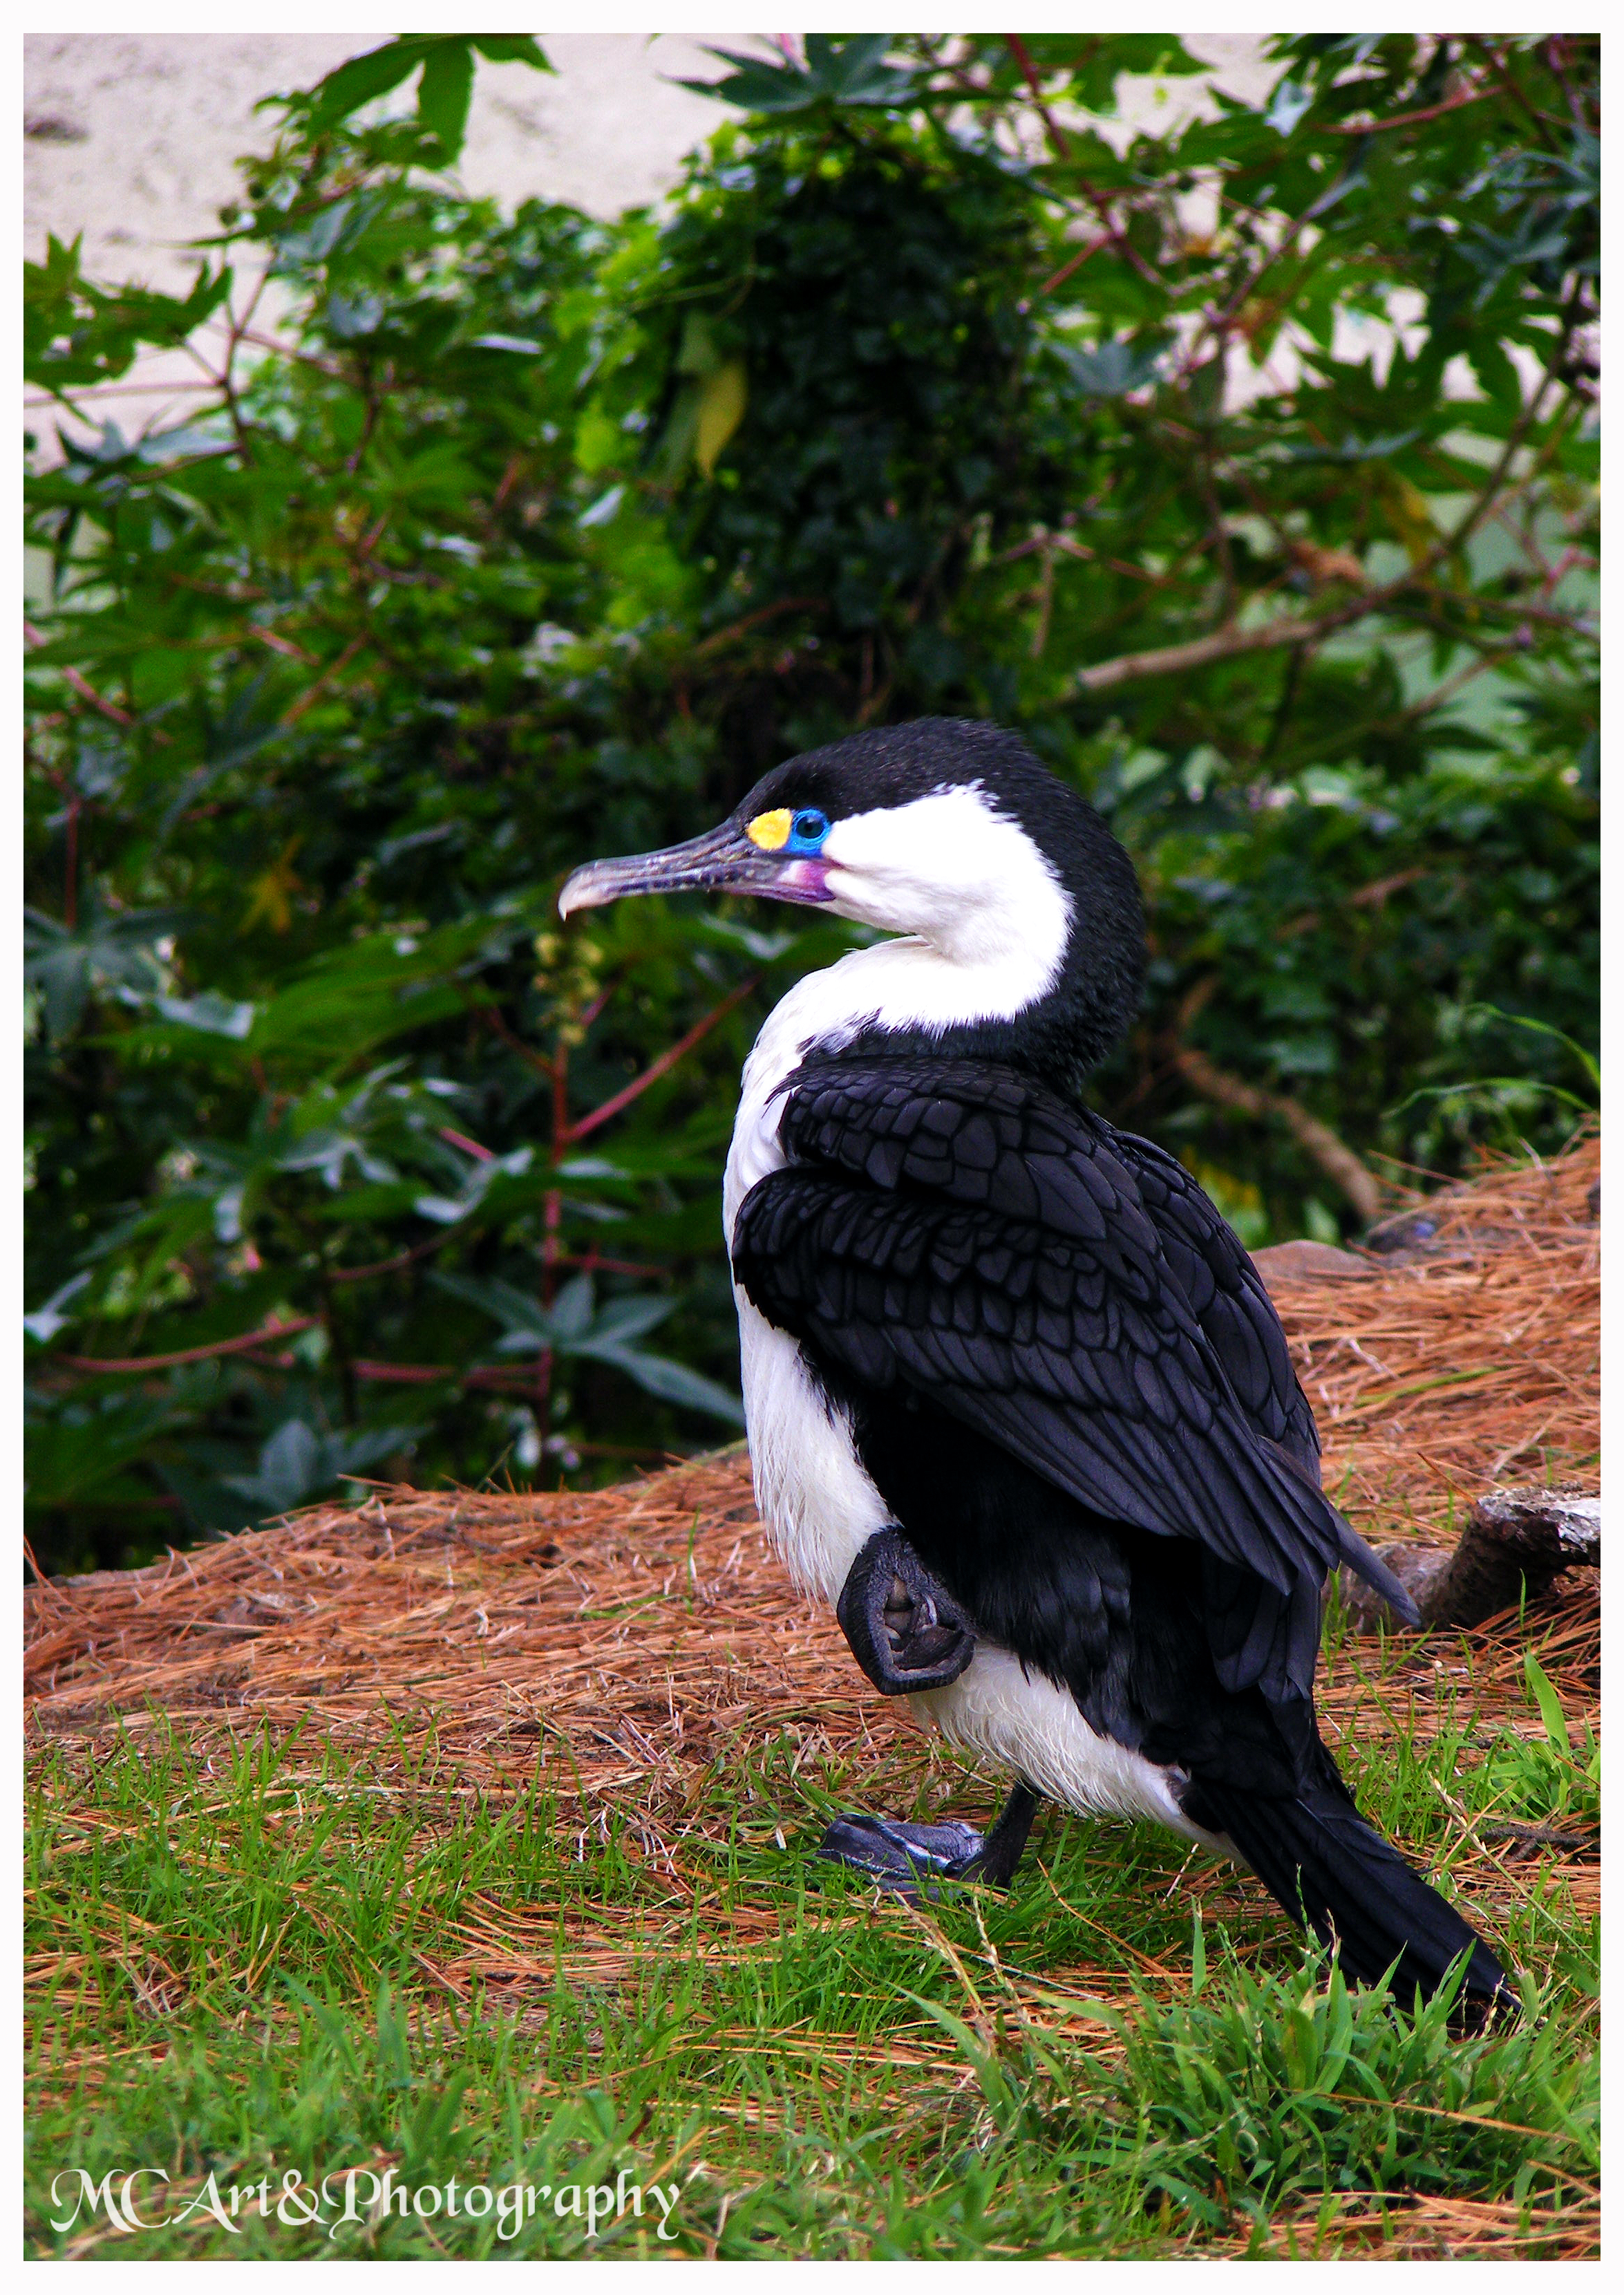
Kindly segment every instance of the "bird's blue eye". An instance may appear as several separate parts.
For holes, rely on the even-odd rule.
[[[815,853],[828,835],[831,825],[826,814],[816,809],[806,809],[796,813],[786,849],[796,853]]]

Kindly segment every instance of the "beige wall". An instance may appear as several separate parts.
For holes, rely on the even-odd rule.
[[[142,275],[150,285],[178,285],[190,273],[183,242],[216,226],[216,210],[233,194],[237,156],[269,145],[273,121],[253,106],[271,90],[310,85],[347,58],[379,43],[371,34],[33,34],[25,39],[25,238],[30,257],[42,251],[46,233],[85,233],[86,268],[100,277]],[[702,51],[708,36],[546,35],[557,77],[480,62],[461,180],[512,205],[531,195],[564,200],[605,216],[657,198],[674,178],[681,157],[726,116],[717,103],[671,83],[682,77],[716,77],[722,69]]]

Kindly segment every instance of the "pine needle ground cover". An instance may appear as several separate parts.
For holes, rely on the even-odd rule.
[[[1155,2256],[1186,2254],[1584,2257],[1598,2242],[1599,1605],[1593,1572],[1473,1632],[1365,1638],[1330,1621],[1323,1703],[1326,1730],[1367,1806],[1452,1891],[1522,1978],[1529,2013],[1515,2030],[1457,2041],[1438,2008],[1398,2014],[1305,1949],[1255,1883],[1147,1828],[1049,1815],[1014,1889],[902,1906],[809,1857],[836,1808],[987,1814],[999,1785],[926,1744],[862,1683],[831,1622],[792,1598],[757,1523],[742,1451],[588,1495],[378,1490],[360,1509],[325,1506],[135,1572],[41,1587],[29,1596],[29,2245],[34,2253],[147,2255]],[[1367,1535],[1436,1537],[1491,1480],[1596,1482],[1596,1142],[1548,1165],[1503,1166],[1433,1204],[1426,1252],[1355,1276],[1280,1282],[1281,1305],[1326,1440],[1327,1481]],[[678,2189],[668,2212],[414,2215],[342,2205],[347,2169],[367,2197],[389,2167],[407,2190],[497,2187]],[[135,2193],[152,2231],[116,2230],[79,2187],[159,2168]]]

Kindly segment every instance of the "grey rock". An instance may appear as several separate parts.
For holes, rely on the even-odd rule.
[[[1251,1255],[1267,1289],[1277,1282],[1328,1278],[1368,1278],[1381,1270],[1368,1260],[1357,1254],[1305,1237],[1262,1247]]]

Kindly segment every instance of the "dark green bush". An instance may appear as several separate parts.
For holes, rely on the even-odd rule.
[[[1108,1112],[1179,1143],[1247,1237],[1356,1228],[1367,1205],[1282,1120],[1294,1102],[1356,1153],[1457,1169],[1480,1140],[1556,1146],[1594,1094],[1596,802],[1595,594],[1595,42],[1391,37],[1280,42],[1284,78],[1261,109],[1228,102],[1163,141],[1101,131],[1119,73],[1188,69],[1176,41],[1138,37],[810,41],[806,65],[739,74],[744,115],[696,157],[669,211],[604,225],[535,204],[507,218],[454,186],[470,44],[447,35],[284,102],[274,153],[252,166],[189,299],[95,287],[63,247],[26,274],[29,379],[80,417],[29,451],[29,1515],[43,1561],[114,1560],[299,1502],[359,1474],[607,1475],[735,1425],[734,1332],[715,1200],[738,1065],[765,1006],[845,935],[773,915],[639,905],[554,931],[552,892],[575,861],[691,834],[784,754],[856,726],[939,710],[1008,721],[1106,810],[1137,856],[1152,904],[1153,991],[1141,1027],[1096,1087]],[[192,342],[214,380],[186,422],[127,440],[84,393],[126,371],[141,343]],[[375,122],[357,103],[424,61],[416,116]]]

